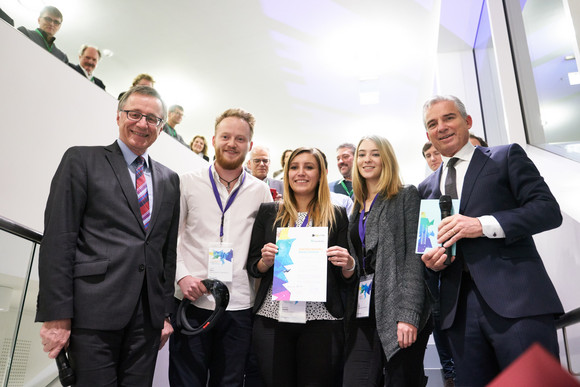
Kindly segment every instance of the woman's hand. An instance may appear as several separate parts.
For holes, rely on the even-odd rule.
[[[342,273],[345,278],[350,278],[354,273],[355,261],[353,257],[349,254],[348,250],[342,247],[338,246],[333,246],[327,249],[327,254],[329,262],[334,265],[342,268]]]
[[[417,337],[417,328],[410,324],[403,322],[398,322],[397,327],[397,333],[398,343],[400,347],[404,349],[409,347],[416,341]]]
[[[276,253],[278,252],[278,248],[276,244],[272,243],[267,243],[261,250],[261,258],[258,262],[257,269],[262,273],[264,273],[270,269],[274,265],[274,261]]]

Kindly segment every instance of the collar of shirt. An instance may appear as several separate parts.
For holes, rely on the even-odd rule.
[[[82,67],[79,63],[79,67],[80,67],[87,78],[90,79],[92,78],[92,74],[88,73],[85,69],[86,68]]]
[[[135,160],[139,155],[134,154],[121,139],[117,139],[117,142],[121,150],[128,167],[132,167],[131,166]],[[145,160],[144,167],[145,169],[149,169],[149,164],[148,153],[147,151],[141,155],[144,159]]]
[[[463,184],[466,172],[474,152],[475,148],[469,141],[452,157],[459,158],[455,164],[456,176],[457,193],[459,198],[461,198]],[[448,163],[451,157],[442,156],[443,163],[440,184],[440,190],[443,195],[444,193],[445,180],[446,178],[448,169],[447,168]]]
[[[57,38],[53,36],[53,37],[49,39],[47,33],[39,28],[37,28],[37,31],[39,31],[47,43],[51,46],[53,45],[56,39]]]

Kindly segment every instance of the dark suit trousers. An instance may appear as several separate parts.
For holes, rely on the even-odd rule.
[[[344,325],[342,320],[315,320],[304,323],[287,323],[260,316],[255,316],[252,342],[253,348],[258,358],[258,364],[264,385],[270,387],[286,387],[307,386],[328,387],[341,386],[344,345]]]
[[[161,330],[152,328],[145,285],[138,301],[131,319],[124,329],[112,331],[105,331],[88,329],[72,328],[69,349],[70,363],[76,374],[76,386],[148,386],[152,384],[155,365],[159,348]]]
[[[504,318],[495,313],[485,302],[468,273],[464,273],[458,303],[457,313],[453,325],[447,330],[451,345],[452,354],[456,370],[456,386],[484,386],[522,354],[533,343],[538,342],[558,359],[559,355],[559,348],[553,315],[544,315],[519,318]]]
[[[225,387],[242,386],[244,381],[244,370],[251,342],[252,322],[251,309],[236,311],[226,311],[211,330],[195,336],[182,335],[174,324],[174,334],[170,337],[169,348],[170,352],[169,373],[170,386],[197,387]],[[199,308],[192,305],[187,310],[188,320],[193,327],[199,326],[211,315],[212,311]]]

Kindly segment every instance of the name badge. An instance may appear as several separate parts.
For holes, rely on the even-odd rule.
[[[208,278],[218,279],[223,282],[232,282],[233,272],[233,243],[218,243],[216,244],[210,244],[209,248],[208,269]]]
[[[279,301],[279,315],[278,320],[279,322],[300,323],[306,323],[306,301]]]
[[[370,274],[361,277],[358,288],[358,296],[356,318],[369,317],[370,305],[371,296],[373,281],[374,274]]]

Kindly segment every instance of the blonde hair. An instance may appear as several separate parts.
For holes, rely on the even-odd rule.
[[[203,140],[204,144],[204,146],[201,152],[203,155],[207,156],[207,152],[208,148],[207,142],[204,136],[200,135],[196,135],[191,141],[190,144],[190,148],[193,152],[193,145],[196,139],[199,138]]]
[[[360,175],[358,168],[359,147],[364,140],[368,140],[374,142],[379,152],[381,160],[382,168],[377,189],[379,195],[386,199],[394,197],[402,189],[403,185],[400,178],[398,162],[391,144],[386,138],[376,135],[364,136],[359,142],[356,149],[355,158],[355,163],[357,163],[357,167],[353,169],[352,176],[353,180],[354,202],[359,204],[362,207],[368,195],[368,191],[365,178]]]
[[[279,207],[275,223],[280,222],[281,226],[286,227],[290,227],[294,226],[298,217],[297,203],[294,193],[290,187],[289,170],[290,165],[295,158],[299,155],[305,153],[313,155],[317,163],[320,178],[316,189],[317,191],[308,207],[309,218],[312,222],[313,227],[328,227],[332,230],[336,222],[333,205],[330,198],[330,191],[328,185],[326,170],[323,156],[319,150],[315,148],[300,147],[292,152],[288,161],[284,167],[284,190],[283,201]]]
[[[254,132],[255,119],[252,114],[240,108],[232,108],[227,110],[217,117],[215,121],[215,132],[217,132],[217,128],[220,122],[226,118],[231,117],[236,117],[241,119],[245,121],[249,125],[250,131],[250,140],[252,140]]]

